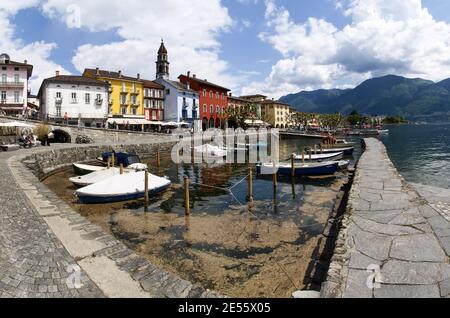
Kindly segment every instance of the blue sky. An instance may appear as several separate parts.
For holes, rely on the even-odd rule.
[[[176,71],[182,71],[203,72],[200,76],[225,83],[238,93],[245,93],[266,90],[265,94],[280,95],[297,90],[336,86],[353,86],[368,77],[381,75],[385,72],[396,72],[400,75],[411,76],[416,75],[438,80],[445,75],[438,71],[428,72],[423,69],[439,69],[438,63],[446,62],[437,57],[434,65],[418,65],[404,57],[391,57],[388,52],[382,52],[383,58],[378,58],[380,52],[371,52],[368,59],[367,49],[354,55],[354,59],[360,59],[371,66],[361,72],[357,62],[342,58],[342,52],[351,52],[351,45],[341,39],[345,37],[344,28],[361,21],[356,9],[352,14],[344,14],[344,9],[348,9],[350,1],[361,2],[355,6],[363,10],[370,7],[360,0],[313,0],[217,0],[215,6],[210,9],[217,14],[217,26],[212,22],[205,26],[205,34],[219,44],[204,47],[196,37],[191,53],[194,58],[181,59],[183,49],[187,44],[177,38],[173,30],[152,32],[151,23],[142,38],[124,36],[123,29],[130,28],[125,22],[110,26],[104,30],[96,24],[95,17],[88,17],[79,28],[69,27],[63,17],[65,6],[45,7],[46,0],[38,1],[37,5],[24,5],[8,15],[9,23],[13,25],[13,40],[21,39],[17,52],[31,43],[52,44],[53,48],[48,50],[49,56],[40,57],[51,62],[51,66],[60,67],[69,73],[77,74],[85,67],[92,67],[98,64],[102,67],[122,67],[124,72],[132,74],[142,69],[144,76],[151,78],[153,74],[154,53],[157,49],[159,37],[168,38],[169,53],[174,53],[171,61]],[[433,26],[427,25],[432,33],[436,33],[437,21],[443,21],[447,27],[450,23],[450,0],[386,0],[385,4],[392,1],[397,3],[395,7],[384,8],[383,0],[366,0],[373,3],[373,8],[380,8],[380,12],[397,15],[399,10],[406,11],[409,1],[419,3],[411,6],[411,15],[420,22],[404,25],[405,30],[421,24],[420,19],[425,20],[419,13],[426,8],[436,22]],[[125,52],[142,44],[146,49],[136,53],[136,58],[146,65],[140,64],[136,61],[119,63],[116,57],[105,57],[104,64],[100,56],[112,42]],[[283,47],[281,40],[287,36],[291,40],[303,41],[307,47],[302,47],[301,43],[292,43],[299,48],[291,50]],[[314,21],[325,21],[327,26],[322,26],[317,34],[307,33],[315,26]],[[450,44],[449,37],[444,34],[450,29],[444,29],[443,38],[435,40]],[[286,29],[282,17],[287,12],[290,27]],[[277,9],[268,16],[268,3],[273,4]],[[330,53],[319,59],[315,57],[330,48]],[[383,46],[380,39],[374,41],[371,47]],[[212,65],[199,65],[200,61],[220,66],[215,71]],[[165,27],[175,29],[180,27],[176,22]],[[305,52],[317,45],[317,51]],[[106,52],[113,54],[110,46]],[[193,24],[191,28],[204,26]],[[419,50],[407,46],[407,50]],[[224,17],[224,12],[226,8],[228,17]],[[302,30],[307,30],[306,35],[302,35]],[[38,65],[36,72],[43,68]],[[385,17],[379,15],[380,22]],[[92,56],[88,56],[93,46]],[[345,45],[350,46],[339,51]],[[51,71],[45,68],[46,74]],[[399,51],[406,49],[398,47]]]

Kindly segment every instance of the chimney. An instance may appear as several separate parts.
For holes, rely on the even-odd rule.
[[[191,73],[189,70],[187,73],[187,77],[189,78]]]
[[[193,74],[193,78],[196,79],[196,74]]]
[[[24,64],[27,64],[27,60],[24,60]]]
[[[99,68],[97,66],[96,71],[96,76],[99,76],[100,74]]]
[[[120,69],[118,72],[119,76],[119,78],[122,78],[122,72]]]
[[[140,79],[140,74],[138,72],[137,77],[137,79]]]
[[[229,96],[232,97],[232,93],[230,91]]]
[[[57,69],[56,74],[57,77],[60,76],[60,71],[58,70]]]

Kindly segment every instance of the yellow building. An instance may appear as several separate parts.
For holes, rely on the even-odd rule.
[[[131,125],[136,124],[139,122],[138,120],[144,119],[143,84],[138,73],[136,78],[124,76],[121,71],[117,72],[111,72],[102,70],[96,69],[85,69],[83,76],[97,79],[106,82],[110,83],[109,94],[109,117],[116,118],[115,122],[120,125],[123,121],[123,124],[130,123]],[[122,121],[118,119],[123,117]]]
[[[271,100],[265,100],[262,104],[262,116],[265,121],[275,128],[279,128],[284,129],[292,127],[291,117],[295,111],[294,111],[290,105],[282,103],[277,101]]]

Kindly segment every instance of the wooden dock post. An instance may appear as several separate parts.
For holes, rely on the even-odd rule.
[[[247,201],[252,202],[253,202],[253,170],[251,166],[249,164],[248,173],[249,171],[248,182],[248,190]]]
[[[274,160],[273,165],[273,184],[275,190],[277,187],[277,170],[276,163]]]
[[[115,167],[115,156],[114,152],[112,152],[111,161],[112,168],[113,167]]]
[[[157,151],[157,159],[156,157],[157,163],[157,167],[160,167],[160,149],[158,146]]]
[[[107,169],[110,169],[111,165],[111,158],[108,158],[107,161]]]
[[[122,162],[120,165],[120,175],[123,175],[124,173],[124,168]]]
[[[148,206],[149,202],[149,174],[147,169],[145,172],[144,189],[144,197],[145,205]]]
[[[302,163],[304,166],[305,162],[305,151],[303,148],[302,153]]]
[[[317,155],[317,144],[315,144],[314,147],[314,154]]]
[[[294,152],[291,156],[291,173],[292,177],[295,177],[296,173],[295,172],[295,156],[296,156]]]
[[[184,201],[185,211],[185,215],[188,216],[190,215],[190,198],[189,191],[190,181],[188,177],[186,175],[184,178]]]

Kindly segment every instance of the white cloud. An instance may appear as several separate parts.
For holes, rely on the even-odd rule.
[[[48,43],[40,41],[26,44],[20,39],[14,38],[14,32],[15,26],[11,24],[10,19],[13,16],[20,10],[38,5],[39,0],[23,0],[19,1],[13,0],[1,0],[0,5],[0,53],[8,53],[12,60],[20,62],[26,60],[34,66],[33,75],[30,81],[30,85],[33,93],[37,93],[41,83],[44,79],[54,74],[55,70],[59,70],[64,73],[68,73],[64,68],[50,60],[51,51],[57,46],[53,43]]]
[[[81,72],[86,67],[98,67],[113,70],[121,70],[125,73],[132,75],[138,73],[150,79],[154,78],[156,54],[162,37],[169,51],[169,56],[171,63],[171,79],[176,79],[180,74],[190,70],[200,77],[233,87],[239,79],[230,75],[227,62],[220,58],[220,44],[218,40],[218,35],[223,32],[227,32],[234,24],[226,9],[219,0],[193,0],[189,1],[179,0],[149,0],[145,1],[137,0],[127,0],[125,6],[123,1],[115,0],[81,0],[77,2],[80,14],[77,26],[93,31],[115,31],[124,40],[103,45],[87,44],[79,47],[72,60],[77,70]],[[50,17],[59,19],[65,23],[72,13],[67,11],[67,7],[73,0],[47,0],[43,5],[43,12]]]
[[[269,30],[260,34],[260,39],[272,45],[284,57],[274,65],[270,74],[263,82],[253,83],[242,90],[248,93],[254,93],[256,88],[275,97],[305,89],[354,85],[367,78],[391,73],[413,77],[417,76],[439,81],[450,76],[450,24],[436,21],[422,5],[420,0],[355,0],[339,1],[337,7],[352,19],[351,23],[339,30],[332,24],[324,20],[312,18],[301,24],[294,22],[288,10],[276,4],[275,0],[266,0],[266,23]]]

